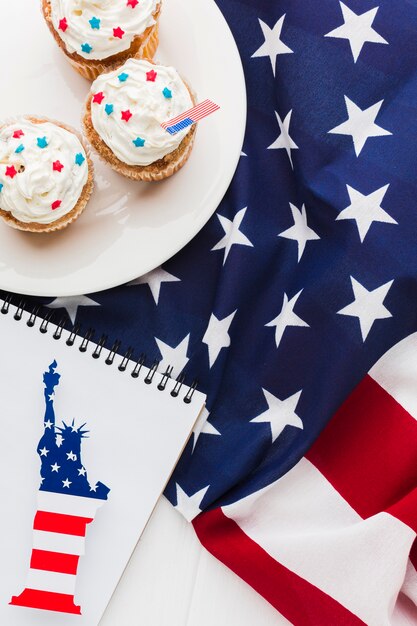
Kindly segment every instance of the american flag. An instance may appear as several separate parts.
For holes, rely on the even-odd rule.
[[[19,596],[14,596],[11,601],[12,605],[66,613],[81,614],[81,607],[75,604],[74,598],[79,560],[85,551],[85,539],[88,525],[94,520],[97,511],[107,499],[109,488],[100,482],[89,484],[87,471],[82,462],[81,449],[82,439],[87,436],[87,431],[83,429],[85,425],[76,426],[74,421],[68,426],[64,421],[61,426],[57,426],[53,407],[54,389],[59,383],[60,376],[56,370],[57,364],[55,360],[44,375],[45,416],[43,425],[44,431],[37,448],[41,463],[41,472],[37,511],[33,522],[33,545],[26,587]]]
[[[153,359],[174,365],[208,394],[206,421],[200,420],[166,491],[167,498],[192,522],[203,544],[296,626],[368,625],[373,626],[416,624],[417,436],[417,257],[416,234],[417,92],[415,42],[417,7],[416,1],[332,0],[217,0],[237,40],[248,86],[248,122],[243,152],[236,175],[217,212],[195,240],[161,268],[129,284],[104,293],[41,301],[71,322],[120,339],[125,347],[137,345]]]
[[[200,121],[206,117],[219,110],[220,106],[208,99],[202,102],[190,109],[184,112],[178,116],[160,125],[166,130],[166,131],[173,135],[186,128]]]

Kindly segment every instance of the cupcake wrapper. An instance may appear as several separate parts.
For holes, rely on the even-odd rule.
[[[144,58],[149,60],[153,59],[159,45],[159,22],[157,21],[155,25],[151,30],[149,34],[148,38],[142,45],[139,52],[135,57],[138,58]]]
[[[84,210],[88,203],[94,187],[94,168],[90,146],[82,135],[72,127],[57,120],[34,114],[27,114],[19,117],[10,117],[1,122],[0,127],[11,125],[23,118],[37,122],[48,122],[54,124],[63,128],[77,136],[85,151],[89,167],[88,172],[88,178],[81,193],[80,197],[76,205],[68,214],[63,216],[54,222],[47,224],[41,224],[34,222],[23,223],[17,220],[9,213],[0,209],[0,217],[11,227],[17,230],[28,232],[40,233],[55,232],[65,228],[76,220]]]
[[[184,166],[188,160],[192,151],[195,134],[184,151],[180,155],[176,161],[168,164],[165,168],[158,171],[154,171],[144,168],[141,170],[134,171],[121,168],[116,165],[112,165],[113,169],[126,176],[134,180],[146,182],[152,182],[161,181],[172,176]]]
[[[94,66],[90,64],[88,65],[80,63],[68,56],[68,60],[74,69],[82,76],[91,82],[95,80],[100,74],[106,70],[106,66],[100,63],[95,64]]]

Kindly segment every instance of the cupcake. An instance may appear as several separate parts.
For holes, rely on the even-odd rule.
[[[62,229],[79,217],[87,204],[93,188],[93,167],[89,154],[75,131],[64,125],[34,116],[24,116],[0,125],[0,216],[11,226],[20,230],[34,232],[50,232]]]
[[[115,63],[121,63],[133,56],[152,59],[158,46],[158,20],[162,0],[42,0],[43,13],[51,33],[75,69],[86,78],[92,80]]]
[[[87,100],[84,121],[85,133],[90,142],[105,162],[122,175],[136,180],[155,181],[169,177],[183,166],[191,153],[196,126],[188,127],[173,135],[162,128],[161,124],[181,114],[194,106],[195,102],[191,91],[174,68],[155,64],[146,60],[130,59],[122,66],[101,75],[94,81]]]

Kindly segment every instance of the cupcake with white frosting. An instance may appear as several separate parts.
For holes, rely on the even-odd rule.
[[[85,133],[89,141],[103,159],[115,170],[125,176],[137,180],[152,181],[167,178],[180,169],[186,162],[191,152],[196,129],[195,125],[181,130],[175,134],[171,134],[161,126],[193,107],[195,103],[192,93],[175,68],[152,63],[146,60],[130,59],[125,64],[99,76],[93,83],[87,100],[84,121]]]
[[[92,80],[115,63],[122,63],[127,59],[134,56],[152,59],[158,46],[158,21],[162,0],[41,0],[44,17],[53,36],[75,69],[85,77]]]
[[[87,150],[82,141],[72,128],[61,124],[33,116],[18,118],[0,125],[0,215],[7,224],[19,230],[34,232],[50,232],[62,229],[79,217],[87,204],[93,188],[93,166]]]

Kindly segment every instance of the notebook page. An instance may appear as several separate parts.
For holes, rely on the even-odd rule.
[[[105,364],[105,352],[98,361],[91,357],[95,345],[91,343],[86,354],[79,351],[80,339],[71,348],[65,344],[69,334],[65,330],[60,341],[52,338],[55,327],[51,324],[46,335],[39,332],[39,320],[35,329],[26,326],[27,313],[20,322],[13,319],[15,309],[11,306],[9,314],[0,316],[0,370],[2,425],[3,433],[0,457],[0,485],[3,511],[0,536],[0,623],[9,626],[96,626],[101,617],[154,507],[177,461],[204,404],[205,396],[196,391],[191,404],[183,403],[184,391],[175,399],[169,394],[175,383],[171,380],[164,392],[157,390],[157,382],[147,386],[143,381],[146,374],[142,371],[139,379],[133,379],[130,374],[133,364],[123,373],[116,369],[121,357],[111,366]],[[55,360],[60,383],[54,388],[53,407],[57,425],[74,423],[73,429],[84,424],[89,436],[82,439],[80,466],[87,469],[89,485],[105,485],[110,491],[86,529],[85,554],[80,556],[75,585],[75,604],[81,606],[81,616],[13,606],[8,603],[26,589],[34,539],[33,522],[39,505],[40,469],[48,460],[39,456],[38,445],[45,431],[45,401],[43,375]],[[53,584],[45,573],[45,585]],[[39,584],[39,572],[34,577]]]

